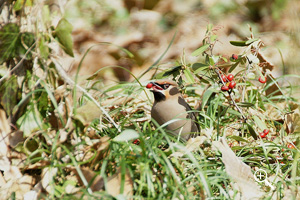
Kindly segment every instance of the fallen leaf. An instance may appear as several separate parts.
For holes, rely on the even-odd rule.
[[[206,136],[197,136],[196,138],[192,138],[187,141],[186,146],[182,146],[181,148],[178,148],[179,151],[172,153],[170,156],[178,158],[184,156],[186,153],[191,152],[198,150],[203,143],[208,139]]]
[[[85,167],[80,168],[87,182],[90,186],[91,190],[94,192],[102,190],[104,187],[104,181],[102,177],[100,177],[100,175],[95,173],[94,171],[89,168]],[[78,181],[81,186],[84,186],[84,184],[76,169],[74,168],[72,168],[72,170],[76,175]],[[92,184],[91,182],[92,180]]]
[[[28,192],[32,187],[35,183],[35,179],[31,176],[27,175],[22,175],[18,167],[14,166],[11,166],[9,170],[5,171],[4,170],[4,174],[5,184],[1,185],[0,195],[1,199],[9,199],[9,198],[14,191],[16,199],[23,199],[24,194]]]
[[[54,191],[53,182],[53,180],[57,173],[58,169],[56,168],[51,167],[47,167],[42,170],[42,174],[41,177],[42,177],[41,182],[43,188],[50,194]]]
[[[268,74],[267,79],[267,81],[268,85],[271,81],[272,83],[266,90],[266,95],[267,97],[282,96],[283,94],[280,90],[280,88],[278,86],[278,82],[275,83],[277,84],[274,83],[275,79],[271,74]]]
[[[76,119],[80,121],[84,126],[88,126],[94,119],[99,118],[102,114],[101,110],[92,101],[88,101],[86,104],[78,108],[74,117],[74,119]]]
[[[0,163],[2,158],[7,157],[8,150],[8,146],[9,142],[8,139],[8,135],[10,132],[10,128],[9,123],[6,117],[6,114],[4,110],[0,109]]]
[[[18,167],[14,166],[11,166],[9,169],[9,170],[4,171],[4,177],[6,181],[19,179],[23,176],[22,175]]]
[[[115,197],[119,195],[120,194],[121,182],[121,171],[119,170],[118,169],[117,173],[109,177],[108,178],[107,186],[106,191],[111,195]],[[133,195],[133,183],[131,179],[130,175],[128,171],[126,171],[125,178],[124,189],[123,194],[128,197]]]
[[[106,186],[104,183],[104,179],[98,174],[89,168],[86,167],[82,168],[84,167],[80,168],[80,169],[84,176],[87,182],[90,186],[90,188],[93,192],[100,191],[104,190],[104,187],[106,187],[105,190],[111,195],[115,197],[119,195],[120,194],[121,182],[121,171],[119,170],[113,175],[107,178],[107,182]],[[129,196],[133,195],[133,184],[128,171],[127,171],[125,175],[124,191],[123,194],[127,196]],[[77,171],[73,166],[71,169],[76,175],[78,181],[81,186],[84,186],[83,180],[82,180]]]
[[[12,132],[9,136],[9,145],[14,148],[15,147],[20,143],[24,141],[23,134],[23,132],[19,130]]]
[[[300,116],[299,111],[298,109],[293,112],[285,114],[284,120],[284,124],[285,130],[288,134],[291,134],[295,132],[299,133],[300,131]]]
[[[254,180],[254,177],[250,167],[241,161],[230,148],[227,143],[225,139],[226,138],[221,137],[219,142],[218,140],[213,142],[213,146],[219,150],[222,154],[222,160],[225,166],[225,169],[228,175],[236,182],[237,186],[236,190],[240,191],[242,196],[241,199],[249,200],[252,199],[257,199],[263,196],[263,192],[260,189],[258,185]]]
[[[130,140],[136,139],[140,137],[138,133],[135,130],[131,129],[127,129],[123,131],[118,135],[114,138],[113,137],[113,141],[118,142],[126,142]]]

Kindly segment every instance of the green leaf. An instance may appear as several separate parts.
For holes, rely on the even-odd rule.
[[[208,24],[207,27],[207,31],[211,31],[213,27],[213,24]]]
[[[11,115],[13,111],[13,108],[17,105],[18,95],[18,86],[17,79],[15,75],[13,75],[2,85],[1,84],[0,90],[1,104],[5,110],[8,115]]]
[[[259,129],[263,130],[267,128],[265,123],[258,117],[257,116],[253,116],[253,118],[256,124],[259,128]]]
[[[247,46],[250,44],[246,44],[246,41],[230,41],[230,45],[231,44],[234,46]]]
[[[63,47],[63,50],[69,55],[73,57],[74,56],[73,51],[73,43],[71,35],[73,27],[66,19],[62,18],[59,22],[55,30],[55,36],[57,36],[58,40]]]
[[[34,44],[35,40],[34,36],[33,34],[28,32],[25,32],[20,34],[20,42],[21,42],[19,46],[17,47],[19,48],[18,55],[21,56],[25,55],[29,48]],[[28,53],[26,57],[26,59],[31,59],[32,57],[31,53]]]
[[[32,109],[29,110],[17,120],[17,123],[20,128],[23,132],[25,137],[26,137],[30,136],[33,131],[40,130],[42,129],[42,125],[43,125],[41,116],[39,112],[36,112]]]
[[[197,74],[201,71],[205,70],[205,69],[209,68],[209,65],[207,64],[199,63],[195,63],[192,65],[192,69],[193,69],[195,74]]]
[[[236,62],[236,63],[232,65],[233,66],[229,69],[228,73],[230,73],[237,67],[240,62]]]
[[[28,32],[21,33],[18,25],[16,24],[10,23],[3,26],[3,27],[0,31],[0,64],[4,62],[5,61],[9,60],[18,56],[23,56],[27,51],[27,49],[31,47],[34,43],[35,39],[33,34]],[[27,59],[31,58],[31,54],[29,52],[26,57]]]
[[[17,24],[9,23],[10,24],[6,24],[0,31],[0,64],[7,60],[12,58],[16,56],[17,54],[17,47],[20,42],[19,39],[19,28]]]
[[[248,143],[250,142],[246,140],[242,137],[238,136],[231,135],[233,136],[228,136],[228,138],[234,139],[234,140],[242,142],[247,142]]]
[[[44,23],[46,23],[46,24],[51,22],[51,17],[50,10],[48,5],[44,5],[42,9],[42,18]]]
[[[32,1],[30,0],[17,0],[14,5],[14,7],[13,7],[15,11],[21,10],[23,7],[23,5],[30,6],[32,6]],[[24,3],[25,1],[25,5]]]
[[[140,137],[138,133],[135,130],[131,129],[127,129],[123,131],[120,134],[114,138],[113,141],[118,142],[125,142],[131,140],[136,139]]]
[[[209,48],[209,44],[206,44],[202,46],[196,50],[190,55],[194,56],[198,56],[208,49]]]
[[[39,43],[39,47],[40,53],[42,58],[47,59],[49,55],[49,49],[47,45],[45,44],[45,40],[44,36],[41,36]]]
[[[245,102],[241,102],[237,103],[238,106],[245,107],[251,107],[255,105],[253,103]]]
[[[256,38],[255,38],[248,40],[244,43],[247,45],[249,45],[256,41],[260,40]]]
[[[213,88],[211,87],[207,89],[204,93],[202,97],[202,106],[201,104],[202,109],[204,108],[212,94],[217,91]]]
[[[247,125],[248,130],[253,138],[256,140],[257,138],[257,134],[253,128],[252,125],[251,126],[248,122]]]
[[[190,70],[188,69],[190,68],[186,68],[184,71],[185,76],[188,82],[188,83],[193,84],[194,82],[194,78]]]
[[[210,37],[210,41],[213,42],[217,39],[218,36],[217,35],[213,35]]]
[[[182,66],[180,65],[178,66],[172,67],[172,68],[164,72],[163,73],[161,78],[164,77],[171,75],[173,75],[175,77],[180,74],[180,71]]]

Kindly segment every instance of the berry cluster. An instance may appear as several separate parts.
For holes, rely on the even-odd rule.
[[[269,130],[268,129],[264,129],[263,132],[259,133],[259,134],[261,138],[265,138],[266,136],[269,132]]]
[[[232,89],[236,86],[236,82],[234,80],[233,82],[234,76],[233,74],[228,74],[227,76],[223,74],[222,73],[221,78],[225,84],[225,86],[224,84],[221,88],[222,91],[229,91],[227,90]]]

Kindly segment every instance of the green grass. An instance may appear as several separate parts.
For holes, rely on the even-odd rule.
[[[1,63],[1,69],[6,69],[7,74],[0,77],[1,110],[4,114],[0,122],[11,128],[7,138],[18,143],[0,146],[10,152],[0,156],[1,160],[9,159],[9,167],[17,167],[23,179],[27,175],[35,179],[27,192],[36,186],[39,198],[50,199],[235,199],[244,195],[234,183],[236,179],[227,170],[228,166],[224,164],[224,156],[229,156],[213,145],[221,138],[225,138],[234,155],[250,167],[252,174],[258,169],[264,169],[268,174],[268,180],[277,188],[273,191],[263,183],[258,183],[259,190],[263,193],[260,199],[299,199],[300,176],[299,139],[300,125],[299,102],[294,95],[300,87],[291,83],[289,79],[298,80],[298,75],[286,75],[276,78],[266,74],[270,79],[266,84],[258,83],[258,77],[265,73],[260,65],[254,61],[262,43],[259,39],[249,38],[245,41],[232,42],[241,46],[244,51],[237,60],[214,55],[214,45],[218,42],[214,27],[209,24],[202,46],[191,54],[198,57],[197,63],[189,63],[184,56],[170,69],[163,69],[159,64],[164,55],[172,46],[175,36],[171,39],[169,45],[156,62],[138,76],[130,73],[135,81],[104,85],[101,79],[94,79],[100,70],[79,86],[79,68],[92,47],[87,50],[81,61],[74,82],[64,71],[50,47],[42,57],[37,49],[46,48],[40,41],[56,42],[54,33],[42,32],[28,52],[33,48],[36,58],[35,64],[44,72],[43,77],[31,68],[27,69],[25,75],[16,74],[8,75],[14,61],[23,62],[18,56]],[[201,143],[199,137],[194,141],[197,145],[189,151],[191,143],[185,143],[170,135],[166,130],[150,118],[150,110],[153,97],[145,88],[146,83],[140,81],[144,74],[155,71],[152,79],[165,78],[176,79],[182,92],[188,96],[191,104],[201,103],[201,108],[195,111],[198,115],[197,122],[201,128]],[[225,83],[220,78],[223,73],[224,62],[229,66],[237,84],[235,88],[227,92],[219,90]],[[25,194],[13,187],[7,192],[0,187],[0,195],[4,190],[6,199],[15,199]],[[266,128],[271,131],[264,139],[258,135]],[[131,53],[122,47],[118,48],[131,58]],[[21,131],[22,138],[15,137],[16,131]],[[12,183],[22,185],[18,180],[12,179]],[[7,171],[2,170],[0,175],[6,177]],[[34,64],[34,60],[28,60],[30,67]],[[104,48],[112,44],[100,43]],[[0,127],[0,134],[4,133],[4,128]],[[243,174],[234,175],[242,178]]]

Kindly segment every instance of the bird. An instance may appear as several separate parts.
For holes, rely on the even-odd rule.
[[[169,80],[165,79],[149,82],[146,86],[154,95],[154,102],[151,111],[151,117],[160,125],[162,125],[173,119],[178,119],[168,124],[166,128],[171,132],[171,134],[178,137],[179,135],[181,140],[185,141],[200,134],[200,129],[199,125],[196,121],[196,116],[189,105],[184,99],[182,95],[176,82]]]

